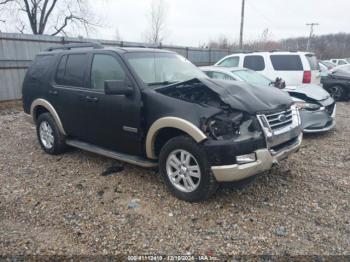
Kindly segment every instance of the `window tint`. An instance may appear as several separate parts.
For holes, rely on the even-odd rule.
[[[226,67],[238,67],[239,65],[239,57],[230,57],[224,60],[220,63],[219,62],[219,66]]]
[[[310,69],[313,70],[320,70],[318,62],[316,56],[312,55],[306,55],[306,57],[310,65]]]
[[[299,55],[271,55],[270,57],[274,70],[279,71],[303,71],[303,66]]]
[[[84,83],[84,77],[88,61],[88,58],[86,54],[73,54],[71,55],[66,55],[62,57],[57,69],[56,78],[56,80],[57,84],[64,85],[80,87],[83,87]]]
[[[212,72],[210,71],[202,71],[210,78],[212,78]]]
[[[339,60],[338,64],[341,65],[345,65],[347,63],[345,61],[341,60]]]
[[[67,59],[67,55],[63,55],[61,59],[58,66],[56,74],[56,81],[58,84],[63,83],[64,83],[64,77],[66,65]]]
[[[262,71],[265,69],[265,65],[264,58],[261,56],[251,55],[253,56],[247,56],[245,57],[243,67],[256,71]]]
[[[49,77],[50,72],[51,68],[51,64],[53,60],[53,56],[51,55],[38,55],[35,59],[31,66],[28,69],[28,76],[29,76],[34,79],[41,81],[43,81]]]
[[[125,80],[125,72],[124,70],[118,61],[113,57],[109,55],[97,54],[96,54],[93,59],[92,67],[91,72],[91,88],[101,90],[105,89],[104,88],[104,82],[107,80]]]
[[[218,72],[212,72],[212,78],[226,80],[234,80],[234,78],[224,73]]]

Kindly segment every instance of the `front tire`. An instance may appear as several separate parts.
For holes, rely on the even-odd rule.
[[[42,148],[46,153],[53,155],[57,155],[64,152],[66,150],[65,137],[61,134],[57,125],[50,113],[42,113],[38,118],[36,122],[37,137]]]
[[[218,187],[218,183],[212,173],[205,153],[196,142],[189,137],[185,136],[180,136],[171,139],[164,145],[160,152],[159,161],[160,172],[167,187],[174,195],[180,199],[190,202],[199,202],[207,199],[215,193]]]

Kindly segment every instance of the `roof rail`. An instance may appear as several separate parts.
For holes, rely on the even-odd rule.
[[[45,50],[45,51],[62,50],[70,50],[74,48],[88,48],[90,47],[96,49],[100,49],[104,48],[101,44],[92,42],[88,42],[86,43],[68,44],[66,44],[58,46],[50,47]]]

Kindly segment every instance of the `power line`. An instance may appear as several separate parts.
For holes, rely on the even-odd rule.
[[[305,25],[310,26],[310,32],[307,44],[307,46],[306,50],[309,51],[310,46],[312,37],[314,32],[314,26],[318,26],[320,24],[318,23],[308,23]]]
[[[242,0],[241,16],[241,20],[240,33],[240,41],[239,43],[240,49],[243,49],[243,36],[244,24],[244,20],[245,4],[245,0]]]

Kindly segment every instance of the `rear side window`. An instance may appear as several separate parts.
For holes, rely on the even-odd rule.
[[[250,55],[252,56],[247,56],[244,58],[244,62],[243,67],[256,71],[263,71],[265,68],[265,64],[264,59],[262,56],[254,55]]]
[[[41,81],[43,81],[49,77],[50,71],[52,67],[51,66],[53,59],[53,55],[38,55],[35,59],[31,66],[28,69],[28,73],[27,71],[28,76],[34,79]]]
[[[212,78],[216,79],[229,80],[234,80],[234,78],[224,73],[218,72],[212,72]]]
[[[84,78],[88,62],[88,58],[86,54],[73,54],[71,55],[64,55],[61,59],[58,66],[56,74],[56,83],[62,85],[72,86],[79,87],[83,87],[84,83]]]
[[[274,70],[279,71],[303,71],[303,67],[300,56],[298,55],[271,55],[270,57]]]
[[[310,65],[310,69],[313,70],[318,70],[320,69],[319,66],[316,56],[312,55],[306,55],[306,57]]]
[[[217,65],[224,67],[238,67],[239,65],[239,57],[230,57],[224,60],[220,63]]]

